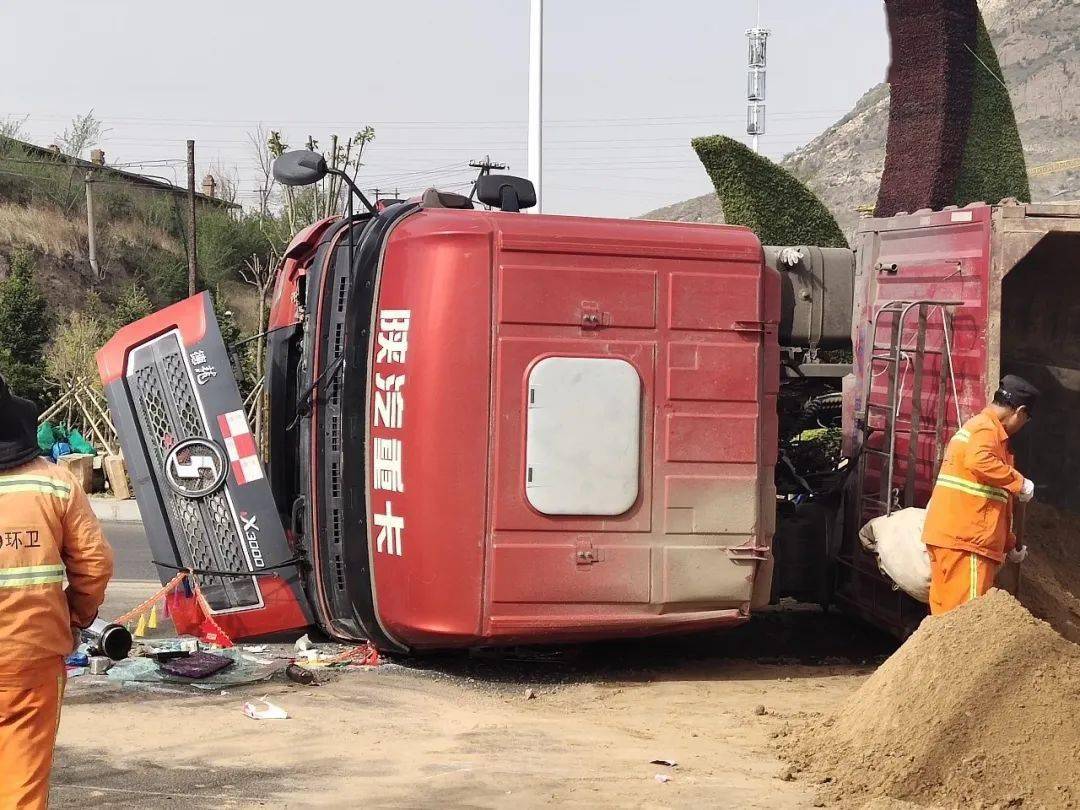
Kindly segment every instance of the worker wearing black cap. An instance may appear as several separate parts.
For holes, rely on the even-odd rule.
[[[1034,496],[1035,484],[1016,470],[1008,440],[1027,424],[1039,397],[1039,390],[1021,377],[1010,375],[1004,377],[990,404],[960,428],[950,441],[928,507],[923,537],[931,558],[930,608],[933,615],[941,614],[983,594],[992,587],[997,572],[1006,559],[1018,563],[1026,557],[1026,548],[1016,548],[1016,539],[1012,531],[1013,497],[1025,503]]]
[[[36,437],[37,408],[30,402],[12,394],[0,377],[0,808],[44,809],[47,805],[53,752],[65,682],[64,659],[78,642],[79,628],[87,627],[95,618],[113,569],[112,553],[85,494],[71,472],[41,459]]]

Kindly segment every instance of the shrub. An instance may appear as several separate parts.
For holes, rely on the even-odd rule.
[[[224,281],[240,280],[239,271],[253,254],[263,258],[270,254],[272,246],[259,217],[251,215],[235,216],[225,211],[210,210],[199,213],[197,219],[197,249],[200,274],[208,287],[215,288]]]
[[[188,286],[188,272],[186,259],[161,250],[151,250],[142,261],[141,274],[145,288],[156,309],[186,298]]]
[[[155,308],[145,289],[136,283],[124,289],[110,313],[105,324],[105,329],[110,336],[121,328],[151,314]]]

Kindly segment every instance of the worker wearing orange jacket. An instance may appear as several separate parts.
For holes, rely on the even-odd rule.
[[[65,680],[64,659],[78,644],[79,629],[90,625],[96,617],[113,567],[112,552],[81,488],[71,473],[40,458],[36,437],[36,408],[29,401],[13,396],[0,377],[0,810],[44,809],[48,804],[49,778]]]
[[[1005,376],[990,405],[963,425],[950,441],[928,507],[923,535],[931,560],[930,606],[932,614],[939,615],[986,593],[993,585],[997,572],[1005,560],[1020,562],[1026,557],[1027,548],[1016,548],[1016,538],[1012,531],[1013,497],[1025,503],[1034,496],[1034,483],[1016,471],[1008,440],[1027,424],[1040,393],[1033,385],[1014,375]]]

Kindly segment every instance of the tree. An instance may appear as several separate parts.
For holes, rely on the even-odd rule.
[[[88,313],[75,311],[61,324],[49,345],[45,360],[45,372],[49,381],[66,391],[79,386],[84,381],[97,389],[99,381],[95,355],[106,339],[105,329],[101,320]]]
[[[10,275],[0,285],[0,370],[14,392],[42,404],[45,392],[45,382],[43,378],[43,351],[49,337],[50,326],[47,314],[47,301],[34,285],[33,278],[34,259],[30,251],[20,250],[12,254]]]
[[[271,216],[271,207],[276,195],[276,180],[273,175],[273,162],[276,155],[272,154],[270,136],[261,124],[256,130],[248,133],[248,138],[252,146],[253,154],[260,177],[260,182],[257,190],[258,198],[258,214],[264,219]]]
[[[341,209],[348,189],[340,176],[331,174],[312,186],[300,188],[286,187],[284,191],[283,215],[292,232],[321,219],[331,216]],[[375,139],[375,130],[369,125],[343,141],[335,134],[330,136],[330,150],[321,153],[330,169],[344,172],[355,182],[359,169],[363,164],[361,160],[365,147]],[[267,153],[275,159],[289,150],[289,144],[285,142],[280,131],[273,130],[267,138]],[[319,142],[309,135],[305,144],[307,150],[320,152]]]
[[[108,316],[105,325],[105,330],[110,334],[114,333],[122,327],[141,319],[154,312],[154,306],[145,289],[137,284],[133,284],[120,295]]]
[[[256,290],[259,308],[258,330],[254,341],[253,371],[256,387],[264,386],[266,334],[269,312],[269,298],[275,279],[277,262],[274,258],[252,255],[241,272],[242,279]],[[261,442],[263,435],[262,428],[265,421],[265,413],[269,401],[261,390],[258,395],[258,401],[254,410],[254,432]]]
[[[82,157],[84,152],[97,146],[100,142],[103,130],[101,121],[95,117],[93,109],[84,115],[77,115],[61,135],[57,136],[57,143],[64,154],[77,158]]]
[[[0,120],[0,137],[16,140],[25,140],[26,135],[25,126],[29,116],[21,118],[14,118],[10,117]]]
[[[236,167],[228,168],[220,164],[212,164],[208,173],[217,181],[216,197],[228,203],[237,203],[240,187],[240,181]]]

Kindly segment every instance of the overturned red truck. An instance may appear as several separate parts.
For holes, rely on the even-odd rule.
[[[477,181],[478,209],[470,198],[430,190],[417,199],[314,223],[294,238],[278,272],[268,337],[266,460],[251,430],[206,293],[122,329],[99,353],[100,369],[161,579],[191,570],[219,626],[235,639],[319,628],[333,638],[401,651],[642,636],[734,625],[781,596],[847,607],[902,634],[918,621],[924,609],[890,586],[854,537],[865,520],[900,505],[925,504],[943,441],[991,387],[999,366],[1002,270],[990,270],[1002,234],[990,222],[1034,220],[1022,206],[966,209],[864,221],[858,250],[764,248],[747,228],[525,214],[534,193],[526,180],[490,174]],[[806,452],[808,430],[844,424],[846,459]],[[327,168],[310,153],[281,174],[296,184],[321,177]],[[1069,231],[1080,225],[1072,212],[1057,220]]]

